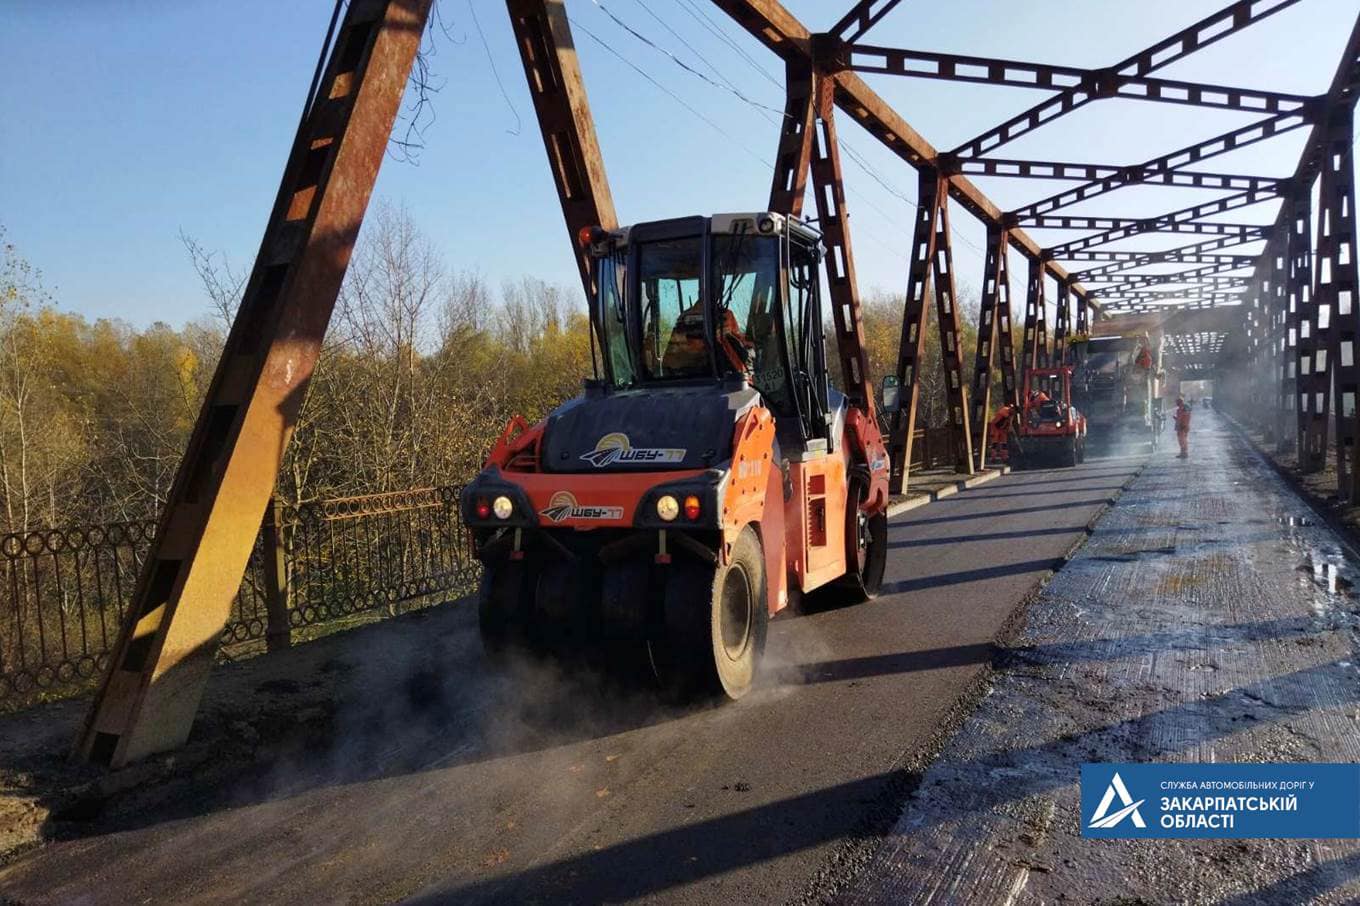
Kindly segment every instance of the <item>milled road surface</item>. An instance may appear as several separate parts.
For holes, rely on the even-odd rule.
[[[1018,904],[1352,904],[1360,902],[1360,842],[1349,840],[1090,840],[1080,837],[1079,765],[1084,762],[1360,762],[1360,617],[1355,554],[1215,412],[1196,411],[1190,462],[1160,451],[1028,611],[1024,628],[999,664],[992,690],[930,767],[897,824],[842,893],[839,902],[898,904],[993,903]]]
[[[224,789],[198,790],[150,813],[102,819],[79,838],[50,843],[0,872],[0,892],[22,903],[390,901],[410,897],[469,902],[597,902],[642,898],[680,902],[770,902],[825,896],[865,858],[873,841],[893,824],[918,772],[983,691],[999,634],[1143,464],[1141,459],[1106,459],[1074,469],[1016,473],[893,519],[886,594],[869,604],[773,622],[763,686],[737,705],[683,711],[668,710],[650,696],[625,696],[539,666],[519,666],[509,678],[483,669],[468,607],[423,623],[416,647],[365,651],[362,663],[349,665],[352,694],[328,748],[302,748]]]

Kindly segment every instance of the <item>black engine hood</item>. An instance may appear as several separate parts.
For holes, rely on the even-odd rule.
[[[759,393],[750,387],[735,389],[718,385],[686,385],[674,387],[656,387],[588,394],[574,399],[555,410],[547,419],[541,463],[545,471],[568,473],[619,471],[653,472],[708,468],[730,457],[735,425],[740,414],[759,400]]]

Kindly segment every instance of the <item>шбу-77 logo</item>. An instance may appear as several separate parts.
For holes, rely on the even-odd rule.
[[[601,468],[615,464],[655,463],[662,464],[683,462],[687,450],[680,448],[632,448],[628,435],[618,432],[605,435],[598,441],[594,450],[579,457],[597,468]]]
[[[569,491],[559,491],[553,495],[547,507],[539,511],[540,515],[555,523],[560,523],[569,518],[585,520],[614,520],[621,519],[623,515],[622,507],[581,505]]]

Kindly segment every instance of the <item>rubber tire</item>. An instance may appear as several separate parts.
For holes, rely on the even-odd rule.
[[[545,564],[536,577],[530,623],[526,630],[536,652],[544,654],[565,654],[571,652],[577,612],[579,572],[573,565],[563,561],[553,561]]]
[[[887,559],[887,513],[882,511],[866,519],[867,544],[859,548],[859,556],[855,562],[847,563],[847,573],[827,589],[825,605],[832,607],[853,605],[875,598],[880,592]],[[857,503],[864,495],[860,485],[856,482],[851,484],[848,496],[845,531],[847,539],[853,531],[858,536],[860,511]]]
[[[1074,435],[1070,446],[1064,453],[1064,462],[1067,467],[1075,467],[1080,462],[1078,450],[1078,444],[1077,439]]]
[[[479,586],[478,601],[478,627],[484,651],[492,661],[503,661],[511,652],[522,648],[526,640],[527,617],[531,601],[529,590],[534,587],[532,571],[522,562],[485,565]]]
[[[768,632],[768,612],[762,547],[755,532],[749,525],[741,532],[733,546],[727,566],[716,566],[680,559],[670,566],[663,602],[663,630],[660,637],[649,640],[652,665],[659,683],[668,694],[682,700],[723,696],[736,701],[750,691],[758,672]],[[745,600],[737,655],[732,655],[724,641],[724,602],[729,593],[737,593]],[[728,626],[728,641],[737,634]]]
[[[1084,463],[1086,457],[1086,446],[1084,438],[1079,438],[1077,442],[1077,464]]]
[[[600,604],[600,636],[611,640],[643,639],[648,622],[648,598],[652,565],[642,558],[635,557],[608,564],[605,569],[601,583]]]

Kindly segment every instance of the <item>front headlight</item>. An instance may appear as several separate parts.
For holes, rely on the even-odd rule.
[[[679,504],[675,497],[671,495],[663,495],[657,499],[656,506],[657,515],[663,520],[667,522],[671,522],[677,518],[679,511]]]
[[[501,495],[495,498],[493,502],[493,512],[498,519],[505,520],[509,518],[513,513],[514,509],[513,504],[509,497]]]

